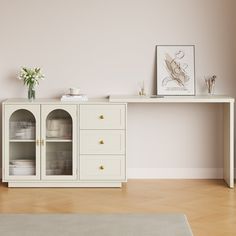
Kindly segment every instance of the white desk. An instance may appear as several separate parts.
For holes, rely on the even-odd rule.
[[[187,97],[181,96],[166,96],[162,98],[154,98],[134,96],[118,95],[112,95],[109,97],[109,101],[114,103],[118,102],[133,103],[216,103],[223,104],[224,114],[224,142],[223,146],[224,150],[224,168],[223,166],[224,174],[224,179],[230,188],[234,188],[234,98],[226,96],[185,96]]]

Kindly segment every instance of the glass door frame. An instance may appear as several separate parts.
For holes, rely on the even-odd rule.
[[[41,105],[41,176],[42,180],[65,180],[63,181],[72,180],[76,180],[77,178],[77,154],[76,150],[77,144],[77,105],[69,104],[70,105],[66,105],[45,104]],[[72,120],[72,175],[47,175],[46,172],[46,162],[47,154],[46,156],[47,150],[47,145],[46,141],[47,139],[46,135],[47,129],[46,124],[48,115],[55,110],[62,110],[68,113],[70,116]]]
[[[5,137],[3,137],[3,153],[4,157],[2,159],[3,163],[2,164],[4,168],[3,169],[4,173],[3,174],[3,181],[21,181],[36,180],[40,180],[40,161],[41,163],[40,156],[40,146],[39,142],[40,138],[40,105],[34,104],[36,105],[14,105],[6,104],[8,105],[4,105],[4,110],[3,108],[4,113],[3,126],[3,133],[5,133]],[[10,165],[10,119],[14,112],[16,112],[20,110],[26,110],[32,114],[34,116],[35,120],[35,175],[10,175],[10,169],[9,171]],[[19,139],[19,143],[21,142]]]

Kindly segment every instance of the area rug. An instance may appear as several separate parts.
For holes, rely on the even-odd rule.
[[[85,236],[193,236],[192,232],[186,217],[184,214],[0,214],[0,235],[5,236]]]

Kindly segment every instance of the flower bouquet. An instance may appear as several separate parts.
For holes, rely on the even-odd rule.
[[[35,86],[39,84],[39,80],[43,80],[45,78],[43,74],[41,73],[41,69],[39,68],[30,68],[22,67],[20,71],[19,77],[17,77],[21,80],[23,80],[24,84],[28,86],[28,98],[31,102],[32,101],[35,99]]]

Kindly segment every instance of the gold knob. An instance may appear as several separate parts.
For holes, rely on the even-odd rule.
[[[40,140],[38,138],[36,141],[36,145],[39,146],[40,144]]]
[[[102,164],[99,168],[100,170],[104,170],[104,166]]]
[[[104,116],[102,115],[99,116],[100,119],[104,119]]]
[[[41,145],[44,146],[44,139],[41,140]]]
[[[104,141],[102,140],[99,141],[100,144],[104,144]]]

